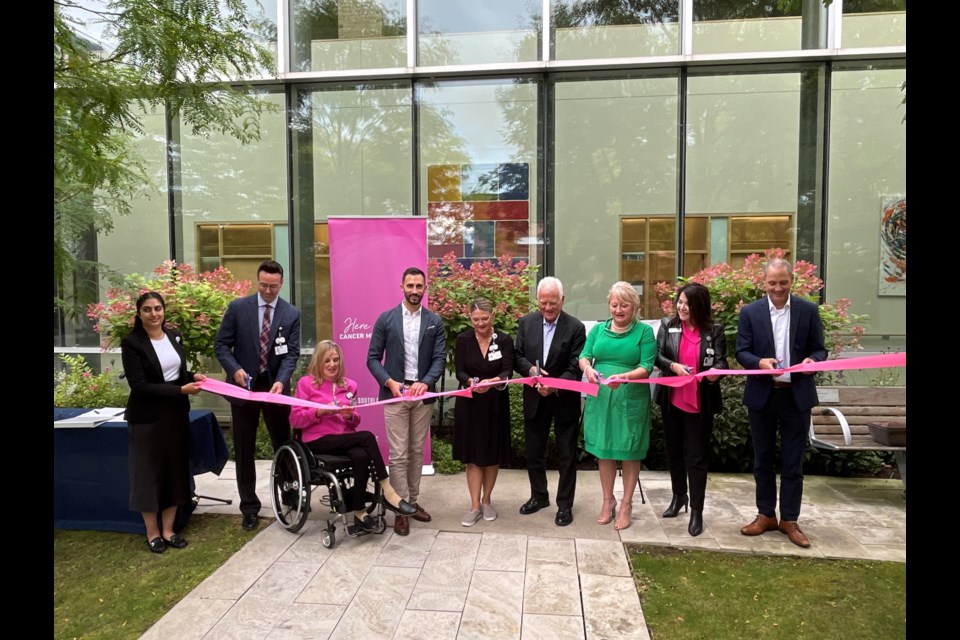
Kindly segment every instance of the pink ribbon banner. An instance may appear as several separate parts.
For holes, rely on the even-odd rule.
[[[673,387],[680,387],[708,376],[743,375],[780,375],[784,373],[812,373],[822,371],[831,371],[899,367],[906,366],[906,352],[846,358],[795,365],[778,370],[711,369],[689,376],[674,376],[628,380],[610,380],[601,378],[601,384],[608,385],[612,382],[648,384],[657,384]],[[470,397],[475,389],[512,384],[536,385],[584,393],[591,396],[597,396],[599,386],[588,382],[537,376],[533,376],[503,381],[483,382],[468,388],[442,392],[428,392],[416,397],[407,395],[353,406],[357,410],[401,402],[422,400],[447,396]],[[243,400],[326,409],[342,409],[343,407],[317,403],[290,396],[265,392],[252,392],[232,384],[210,378],[197,383],[202,390],[224,396]]]

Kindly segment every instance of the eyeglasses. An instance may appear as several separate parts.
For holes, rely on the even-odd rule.
[[[282,285],[274,284],[258,283],[259,288],[262,290],[273,291],[278,291]]]

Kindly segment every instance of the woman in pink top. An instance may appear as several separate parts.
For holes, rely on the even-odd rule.
[[[687,532],[692,536],[701,535],[703,528],[703,510],[708,467],[708,455],[714,415],[723,410],[719,376],[708,376],[700,381],[675,388],[657,384],[655,400],[661,407],[673,496],[670,506],[661,515],[665,518],[675,517],[689,504],[691,513]],[[663,376],[689,376],[711,368],[728,369],[724,328],[712,320],[710,295],[706,287],[697,283],[687,283],[677,291],[675,316],[662,319],[657,338],[658,352],[656,363]],[[687,491],[689,477],[689,498]]]
[[[298,382],[294,396],[316,403],[341,407],[334,409],[317,409],[306,407],[292,407],[290,415],[291,427],[301,430],[302,442],[315,454],[348,456],[352,461],[354,481],[350,503],[354,508],[355,523],[369,530],[374,527],[374,523],[364,508],[371,464],[383,490],[385,507],[401,515],[413,515],[417,510],[400,497],[390,484],[384,462],[374,435],[367,431],[356,431],[361,416],[352,408],[356,401],[357,385],[355,381],[345,377],[342,352],[337,344],[326,340],[317,345],[305,374]]]

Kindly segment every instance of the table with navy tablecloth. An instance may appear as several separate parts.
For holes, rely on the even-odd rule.
[[[145,534],[145,527],[140,513],[129,509],[128,448],[127,422],[121,420],[105,422],[91,428],[54,428],[54,528],[115,531]],[[219,475],[229,457],[227,446],[219,423],[212,411],[192,410],[190,414],[190,460],[191,484],[193,488],[193,476],[211,472]],[[195,500],[179,507],[175,527],[178,531],[186,524],[196,504]],[[88,410],[81,409],[54,408],[54,421],[75,417]]]

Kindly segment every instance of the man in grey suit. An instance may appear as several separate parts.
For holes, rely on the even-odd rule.
[[[258,293],[234,300],[229,304],[215,340],[215,353],[226,374],[227,381],[249,390],[289,394],[291,379],[300,351],[300,311],[295,307],[278,297],[283,280],[283,267],[278,263],[268,259],[257,268]],[[289,405],[230,400],[237,480],[244,530],[255,530],[261,503],[256,493],[255,447],[261,411],[275,451],[290,438]]]
[[[389,467],[391,482],[399,495],[418,509],[412,517],[420,522],[430,522],[431,516],[418,504],[424,446],[428,433],[435,399],[417,400],[423,393],[435,391],[436,382],[443,376],[446,355],[445,330],[442,318],[420,305],[426,290],[426,277],[422,270],[410,266],[402,275],[403,303],[382,313],[375,322],[367,358],[368,369],[380,385],[379,400],[407,395],[412,400],[384,405],[385,424],[389,447]],[[408,517],[397,514],[394,528],[397,535],[409,535]]]
[[[577,450],[581,408],[580,393],[539,385],[536,389],[524,385],[523,394],[525,445],[531,498],[518,509],[521,514],[528,515],[550,505],[546,476],[546,450],[552,421],[559,455],[559,480],[556,496],[558,510],[554,520],[557,526],[568,526],[573,520],[572,508],[575,494],[577,470]],[[585,327],[579,320],[562,311],[564,300],[562,284],[556,277],[545,277],[537,285],[538,310],[520,318],[515,345],[515,370],[523,377],[537,375],[580,381],[581,375],[578,360],[585,342]]]

